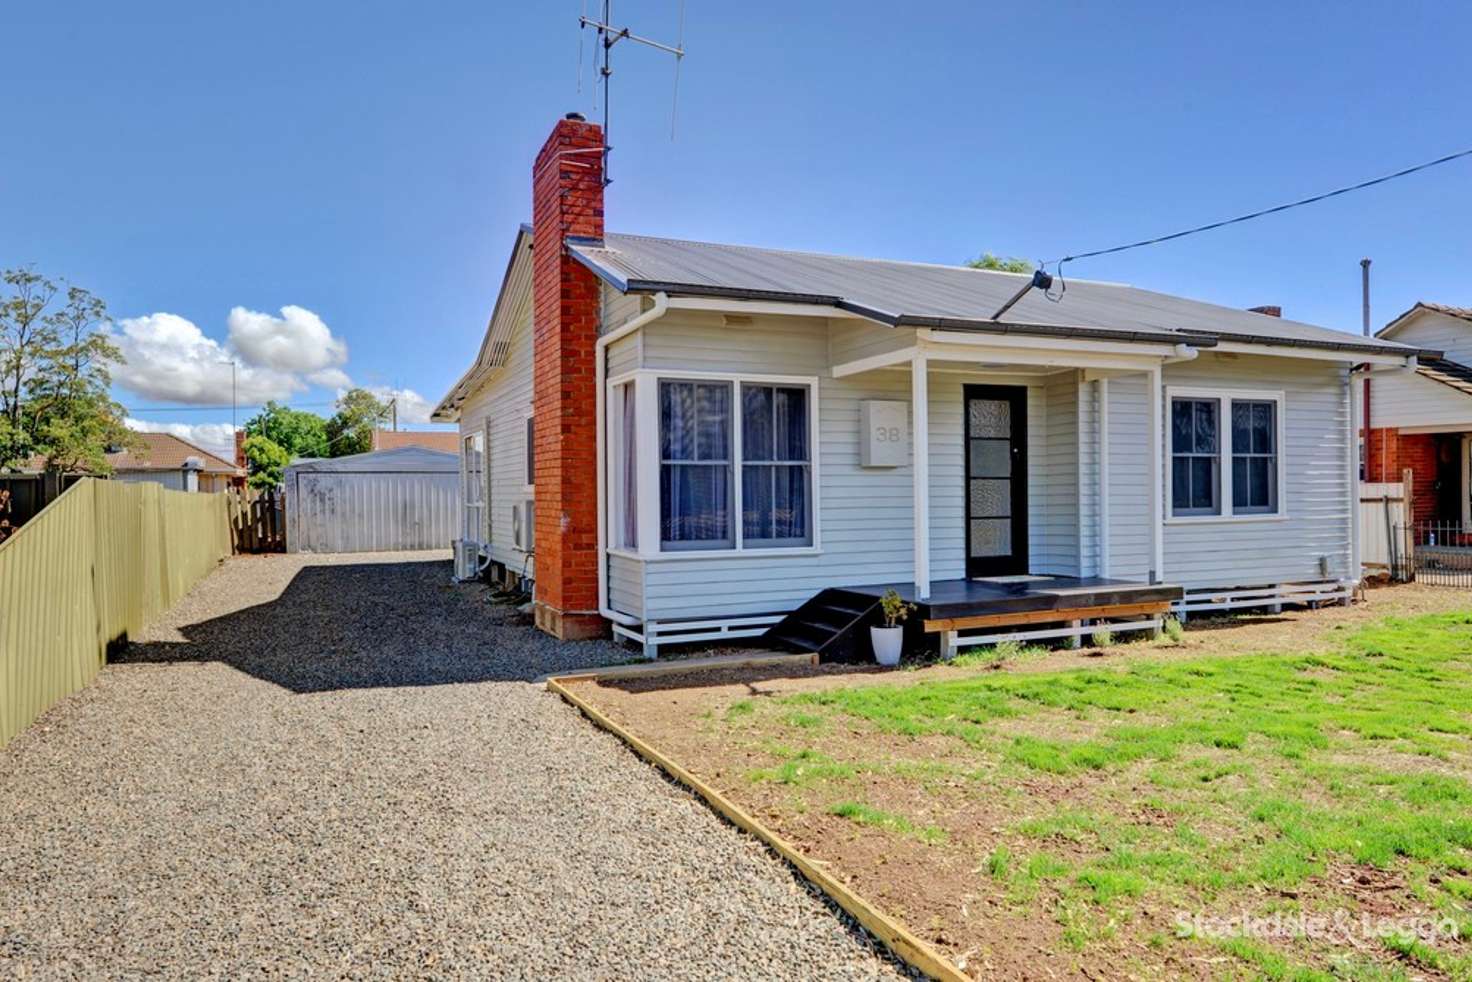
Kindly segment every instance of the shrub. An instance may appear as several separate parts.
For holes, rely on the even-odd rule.
[[[1178,645],[1183,642],[1185,630],[1179,619],[1170,616],[1165,618],[1162,624],[1162,630],[1165,637],[1172,645]]]
[[[1114,643],[1114,637],[1111,631],[1106,627],[1101,626],[1094,631],[1091,636],[1091,642],[1094,647],[1099,648],[1106,648],[1111,647]]]

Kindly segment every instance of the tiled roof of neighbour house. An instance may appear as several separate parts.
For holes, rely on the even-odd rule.
[[[1452,387],[1472,397],[1472,367],[1442,358],[1418,360],[1416,370],[1419,375]]]
[[[235,465],[214,454],[171,434],[142,432],[133,434],[142,444],[138,447],[104,455],[113,470],[180,470],[188,458],[198,458],[201,462],[205,473],[236,475],[241,473]]]
[[[372,450],[385,450],[411,446],[458,454],[460,446],[460,434],[454,430],[414,431],[399,431],[376,429],[373,435]]]
[[[1463,307],[1424,301],[1418,301],[1408,309],[1394,318],[1376,333],[1376,337],[1385,338],[1392,334],[1414,315],[1422,311],[1426,311],[1443,314],[1472,322],[1472,308]]]
[[[1060,302],[1053,302],[1037,290],[1031,290],[999,321],[993,314],[1028,282],[1027,275],[900,261],[867,259],[610,233],[601,241],[569,239],[570,252],[616,289],[627,292],[794,302],[832,306],[894,325],[1045,336],[1081,336],[1101,339],[1210,345],[1224,341],[1351,352],[1411,355],[1417,350],[1391,342],[1118,284],[1069,279]]]

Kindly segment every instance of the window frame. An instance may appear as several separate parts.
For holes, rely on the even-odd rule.
[[[486,492],[487,459],[484,426],[476,430],[461,431],[461,485],[460,490],[462,521],[462,536],[468,541],[473,541],[482,546],[489,544],[487,517],[488,513],[488,502]],[[472,453],[479,453],[479,471],[471,465]],[[478,521],[472,522],[472,512],[478,513]],[[476,500],[471,500],[471,491],[476,493]],[[475,533],[472,537],[472,525]]]
[[[1286,397],[1284,391],[1187,386],[1166,386],[1164,394],[1165,437],[1163,474],[1165,510],[1164,523],[1168,525],[1268,522],[1288,520],[1286,429]],[[1175,513],[1173,472],[1174,440],[1171,409],[1175,399],[1216,400],[1218,433],[1217,448],[1220,513],[1179,515]],[[1274,433],[1276,457],[1277,506],[1274,511],[1237,512],[1234,500],[1233,487],[1232,405],[1234,401],[1265,402],[1274,403]]]
[[[524,435],[523,458],[524,480],[521,490],[526,494],[533,494],[535,489],[535,415],[530,411],[524,414],[523,431]]]
[[[616,536],[608,535],[608,555],[645,560],[701,560],[706,559],[805,556],[821,554],[820,446],[819,423],[820,381],[818,377],[732,372],[689,371],[645,368],[626,372],[605,381],[605,405],[613,406],[615,388],[632,383],[635,387],[637,462],[637,549],[612,546]],[[661,540],[662,477],[659,387],[662,381],[719,382],[729,385],[732,411],[730,442],[731,505],[733,545],[714,548],[665,549]],[[742,473],[745,463],[742,443],[741,384],[807,387],[809,496],[811,544],[788,546],[749,545],[745,542]],[[614,496],[613,480],[607,482],[604,505],[610,523],[618,512]],[[611,454],[616,445],[605,419],[606,449]]]

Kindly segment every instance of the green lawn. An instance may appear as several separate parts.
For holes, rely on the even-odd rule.
[[[1251,910],[1255,913],[1382,909],[1448,918],[1460,927],[1461,939],[1428,944],[1405,937],[1378,938],[1369,951],[1231,939],[1209,942],[1236,974],[1271,978],[1398,977],[1404,973],[1472,979],[1472,613],[1385,621],[1345,637],[1337,653],[1244,655],[1139,661],[1123,666],[1040,673],[983,672],[964,679],[829,689],[737,704],[719,721],[732,738],[755,741],[773,762],[746,775],[755,784],[781,787],[793,809],[846,818],[863,834],[887,834],[924,857],[972,848],[976,875],[1018,912],[1048,911],[1063,947],[1084,955],[1097,946],[1146,949],[1115,967],[1150,966],[1153,951],[1208,944],[1158,922],[1160,910]],[[964,828],[973,810],[1016,816],[984,834]],[[895,802],[919,802],[908,815]]]

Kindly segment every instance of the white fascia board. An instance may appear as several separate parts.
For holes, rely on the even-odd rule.
[[[858,314],[832,306],[770,301],[756,301],[713,297],[671,297],[668,301],[668,308],[676,310],[707,311],[755,316],[766,315],[793,316],[871,320]]]
[[[1046,349],[1000,346],[989,344],[940,344],[921,340],[918,347],[920,352],[932,361],[941,361],[1009,365],[1031,365],[1064,368],[1102,368],[1138,372],[1147,371],[1160,364],[1161,355],[1143,355],[1134,351],[1133,357],[1097,353],[1081,349],[1063,349],[1050,347]]]
[[[1045,337],[1016,334],[994,334],[917,328],[917,339],[940,344],[995,348],[1012,348],[1028,350],[1095,355],[1117,355],[1146,359],[1152,359],[1177,355],[1177,343],[1191,343],[1162,339],[1160,343],[1138,342],[1126,342],[1080,338]]]
[[[1349,363],[1400,366],[1413,364],[1417,353],[1409,349],[1405,355],[1379,354],[1360,352],[1256,344],[1223,340],[1210,350],[1216,352]]]
[[[918,349],[911,346],[862,358],[832,366],[831,371],[832,378],[841,378],[860,373],[908,363],[912,361]]]

